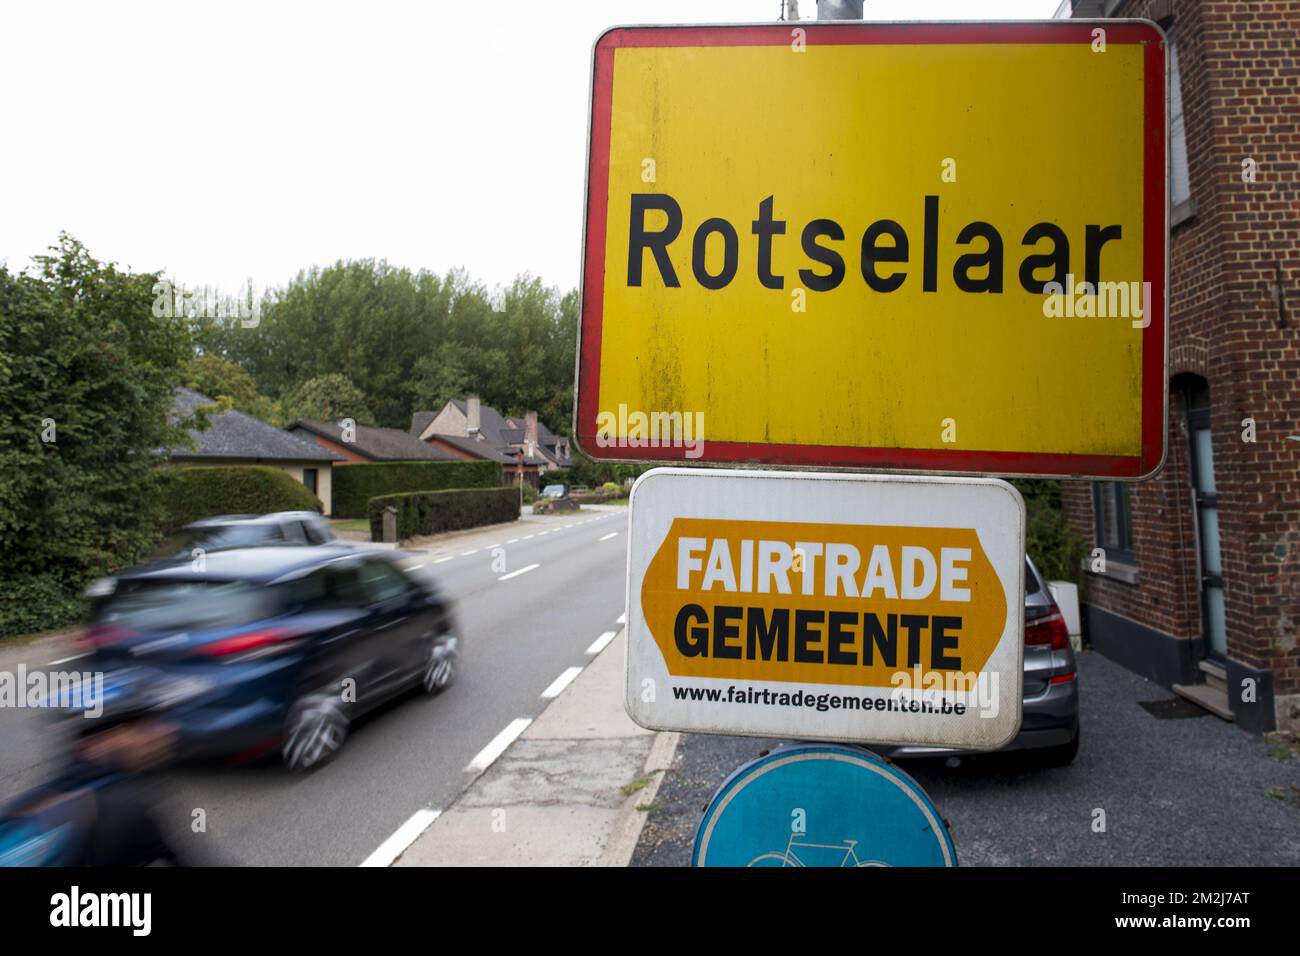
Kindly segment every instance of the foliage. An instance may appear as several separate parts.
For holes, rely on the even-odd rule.
[[[237,364],[219,355],[205,354],[193,358],[186,367],[184,382],[186,386],[217,401],[228,399],[231,407],[277,426],[285,424],[279,403],[261,394],[251,376]]]
[[[497,488],[457,489],[438,491],[422,491],[376,497],[369,501],[367,511],[370,523],[372,540],[382,540],[382,521],[385,508],[391,506],[397,508],[397,538],[402,540],[419,535],[427,535],[517,520],[520,514],[519,494],[517,488],[506,486]]]
[[[165,514],[162,528],[168,533],[192,521],[220,514],[261,514],[280,511],[309,510],[322,511],[322,502],[303,485],[282,469],[265,466],[201,466],[197,467],[170,467],[163,470],[160,492]]]
[[[425,271],[414,272],[370,259],[344,262],[300,273],[288,286],[264,297],[259,326],[245,329],[237,320],[210,322],[202,330],[204,349],[228,358],[251,374],[260,393],[280,399],[289,418],[290,395],[307,381],[342,371],[361,390],[368,415],[351,417],[384,426],[407,428],[412,410],[436,410],[449,399],[473,393],[508,415],[536,409],[544,422],[564,434],[572,414],[573,359],[577,329],[577,292],[562,294],[533,277],[519,276],[496,302],[487,289],[458,270],[441,277]]]
[[[52,574],[22,574],[15,576],[6,575],[0,582],[0,637],[30,634],[54,629],[74,624],[85,616],[86,604],[79,591]]]
[[[1026,550],[1045,579],[1078,582],[1081,576],[1081,562],[1087,550],[1087,542],[1070,528],[1064,518],[1061,506],[1060,482],[1056,480],[1034,479],[1016,479],[1011,482],[1020,492],[1025,501],[1027,515],[1026,532]]]
[[[602,463],[593,461],[575,449],[571,451],[572,466],[568,468],[549,471],[544,476],[544,484],[561,483],[569,485],[583,485],[594,488],[610,482],[621,486],[626,478],[636,478],[654,466],[653,464]]]
[[[13,273],[0,264],[0,567],[5,568],[0,593],[0,635],[64,625],[78,613],[80,592],[88,580],[126,565],[156,542],[160,517],[155,495],[160,452],[185,443],[184,422],[169,422],[174,393],[192,349],[190,330],[184,318],[154,315],[152,290],[159,276],[126,272],[95,260],[79,242],[64,233],[48,255],[35,258],[35,271]]]
[[[340,373],[330,373],[307,380],[294,388],[284,397],[282,404],[285,420],[288,424],[301,419],[316,421],[337,421],[343,418],[351,418],[354,422],[365,424],[373,422],[373,415],[363,393],[347,376]]]
[[[448,461],[444,462],[386,462],[342,465],[332,469],[332,516],[338,518],[354,518],[367,516],[367,502],[377,496],[419,491],[431,491],[455,488],[494,488],[502,485],[501,463],[485,461]]]

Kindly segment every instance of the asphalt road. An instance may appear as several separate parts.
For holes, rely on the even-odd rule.
[[[1191,706],[1179,719],[1156,719],[1140,703],[1171,700],[1173,694],[1092,651],[1079,656],[1082,737],[1079,755],[1068,768],[1043,769],[1024,756],[997,754],[968,758],[955,768],[933,759],[898,762],[928,793],[949,824],[961,866],[1300,866],[1300,756]],[[770,739],[686,734],[658,792],[632,862],[639,866],[689,866],[695,833],[707,803],[731,771],[781,743]]]
[[[542,696],[567,669],[585,666],[592,643],[616,629],[624,608],[626,557],[626,508],[527,519],[502,535],[475,535],[448,556],[433,556],[418,573],[431,573],[456,603],[463,635],[461,669],[455,684],[435,699],[412,693],[358,721],[339,758],[314,773],[298,778],[275,766],[188,768],[168,777],[159,811],[163,825],[194,858],[218,863],[276,865],[357,865],[365,861],[421,809],[446,807],[474,777],[466,769],[513,720],[535,718],[548,702]],[[33,785],[48,773],[54,743],[35,710],[0,709],[0,802]],[[204,810],[206,833],[193,833],[191,825],[197,809]],[[17,653],[4,654],[7,669]]]

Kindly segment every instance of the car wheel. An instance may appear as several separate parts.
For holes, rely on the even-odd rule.
[[[292,705],[286,723],[285,740],[282,749],[282,759],[285,766],[295,773],[306,772],[322,765],[334,757],[342,746],[349,732],[349,720],[340,694],[334,691],[304,695]]]
[[[1070,765],[1077,755],[1079,746],[1080,732],[1076,730],[1074,737],[1067,744],[1059,745],[1041,750],[1035,753],[1036,762],[1045,767],[1065,767]]]
[[[458,660],[458,639],[451,635],[441,635],[432,642],[425,664],[422,676],[422,686],[427,694],[436,695],[450,685],[454,679]]]

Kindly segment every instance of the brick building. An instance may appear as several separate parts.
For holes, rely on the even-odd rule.
[[[1066,519],[1095,547],[1082,591],[1087,635],[1095,649],[1251,730],[1300,729],[1300,441],[1300,380],[1300,159],[1300,0],[1075,0],[1059,16],[1147,18],[1162,25],[1171,43],[1170,333],[1167,461],[1158,477],[1141,484],[1064,482]]]

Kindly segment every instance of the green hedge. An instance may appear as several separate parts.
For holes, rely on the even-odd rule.
[[[402,462],[355,464],[335,467],[332,472],[332,516],[339,518],[359,518],[367,516],[367,502],[375,497],[412,492],[478,488],[498,488],[503,484],[501,463],[486,461],[449,461],[445,462]]]
[[[0,580],[0,637],[31,634],[73,625],[81,620],[85,612],[85,603],[81,596],[81,582],[67,582],[52,574],[21,574]]]
[[[413,492],[375,497],[368,503],[368,511],[372,540],[382,540],[382,517],[385,508],[390,505],[397,508],[397,538],[403,540],[419,535],[426,535],[516,520],[520,517],[519,490],[514,487],[498,487],[489,489],[460,489]]]
[[[1060,481],[1045,479],[1016,479],[1012,481],[1024,499],[1027,513],[1026,550],[1045,580],[1062,580],[1080,583],[1082,575],[1081,562],[1089,547],[1087,542],[1069,527],[1063,516]]]
[[[297,510],[322,511],[322,503],[303,484],[281,469],[267,466],[247,466],[185,467],[163,468],[160,499],[166,512],[164,531],[170,532],[192,521],[219,514],[262,513]]]

